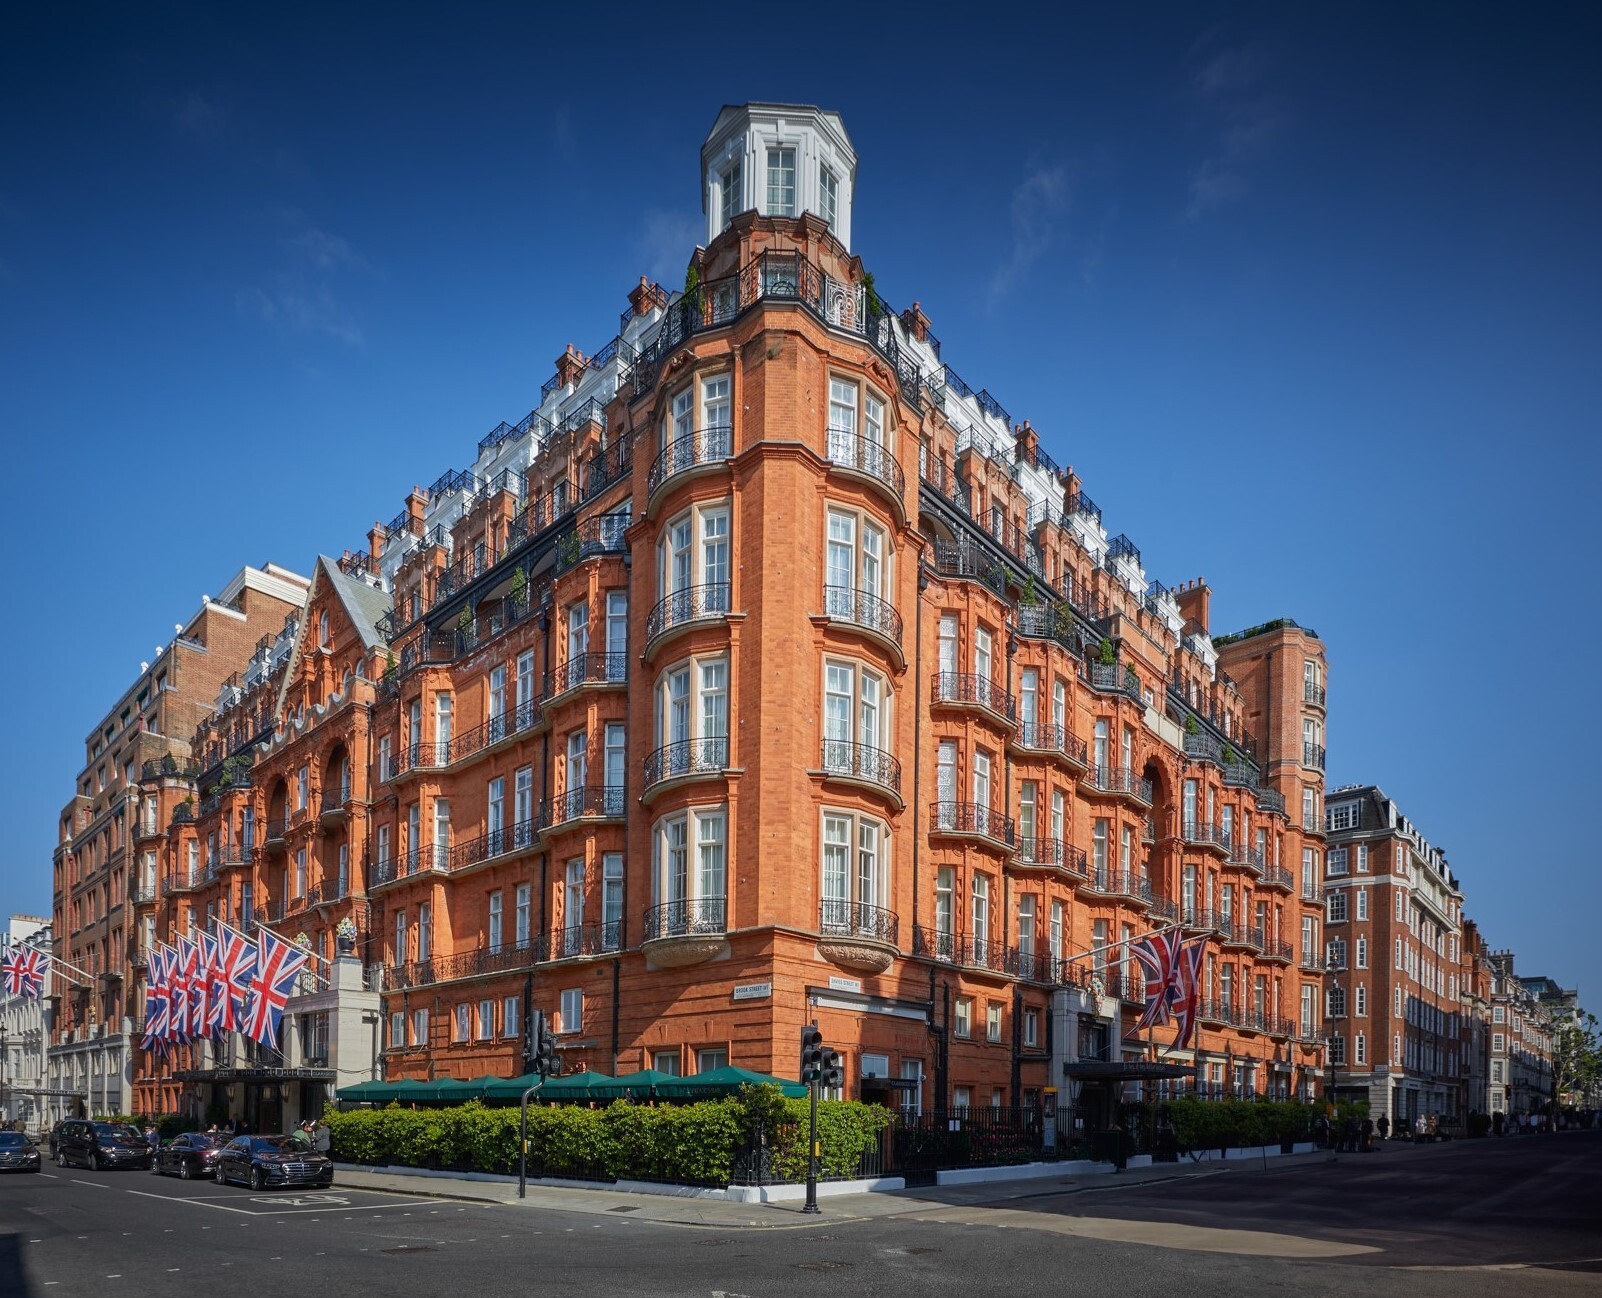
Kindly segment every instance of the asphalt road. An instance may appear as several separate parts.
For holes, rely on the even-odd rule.
[[[777,1298],[830,1291],[892,1295],[1127,1295],[1408,1294],[1410,1298],[1602,1293],[1602,1252],[1602,1132],[1411,1149],[1282,1169],[1191,1169],[1175,1180],[1001,1187],[903,1199],[899,1215],[853,1219],[850,1200],[827,1201],[821,1220],[787,1216],[785,1227],[750,1230],[675,1226],[633,1217],[628,1199],[601,1217],[521,1205],[472,1204],[348,1189],[267,1193],[125,1172],[57,1171],[0,1179],[0,1295],[11,1298],[80,1294],[170,1295],[181,1290],[320,1298],[346,1294],[617,1295]]]

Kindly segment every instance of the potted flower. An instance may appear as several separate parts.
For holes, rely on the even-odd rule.
[[[355,922],[349,915],[340,920],[336,927],[337,950],[340,956],[351,955],[354,951],[357,928]]]

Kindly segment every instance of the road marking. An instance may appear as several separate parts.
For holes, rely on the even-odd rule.
[[[98,1188],[111,1188],[104,1183],[87,1181],[75,1178],[71,1178],[75,1184],[94,1186]]]

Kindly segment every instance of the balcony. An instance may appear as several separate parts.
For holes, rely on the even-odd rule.
[[[659,967],[683,967],[703,963],[727,952],[727,896],[709,896],[700,898],[672,901],[654,906],[645,911],[642,949],[648,960]]]
[[[1076,846],[1058,839],[1033,836],[1023,836],[1018,839],[1019,865],[1028,868],[1052,868],[1061,869],[1081,878],[1087,877],[1088,870],[1085,852]]]
[[[1215,926],[1222,945],[1226,947],[1236,947],[1262,951],[1265,945],[1265,936],[1263,928],[1229,916],[1220,916]]]
[[[1222,826],[1202,820],[1184,819],[1181,823],[1181,837],[1186,844],[1205,847],[1227,857],[1232,849],[1232,844],[1225,835]]]
[[[1261,875],[1262,881],[1265,886],[1292,892],[1295,886],[1294,878],[1291,872],[1284,867],[1265,863]]]
[[[824,739],[822,743],[821,768],[826,778],[848,781],[868,786],[875,791],[888,793],[900,803],[902,770],[899,760],[890,753],[875,747],[842,740]]]
[[[1302,901],[1323,904],[1326,898],[1325,889],[1320,885],[1303,881],[1300,891],[1300,896]]]
[[[1323,954],[1316,950],[1303,948],[1297,960],[1297,965],[1302,971],[1311,973],[1320,974],[1325,973],[1325,960]]]
[[[1250,846],[1240,840],[1228,844],[1227,860],[1230,865],[1245,868],[1261,876],[1265,865],[1265,857],[1263,849]]]
[[[438,871],[443,872],[450,868],[450,850],[444,847],[436,848],[425,844],[399,856],[377,861],[373,867],[370,887],[374,889],[422,874]]]
[[[982,936],[977,937],[918,926],[914,927],[913,955],[974,969],[1000,974],[1009,973],[1009,952],[1004,944]]]
[[[589,559],[612,555],[626,555],[628,551],[625,537],[633,517],[626,512],[601,515],[582,521],[555,541],[554,575],[559,576]]]
[[[902,654],[903,625],[901,616],[890,603],[876,596],[845,586],[830,585],[824,588],[824,616],[833,621],[841,622],[866,632],[894,650],[899,665]]]
[[[168,896],[189,893],[205,884],[205,874],[202,868],[197,867],[193,871],[178,869],[162,883],[162,896]]]
[[[1015,834],[1013,821],[987,805],[967,802],[935,802],[930,805],[930,834],[942,834],[975,839],[1008,850],[1013,847]]]
[[[572,788],[547,800],[542,809],[543,829],[548,832],[568,823],[583,820],[606,819],[621,819],[625,814],[625,789],[621,786],[586,785]]]
[[[1013,697],[987,676],[958,672],[939,672],[932,678],[932,703],[982,709],[1010,727],[1015,721],[1015,703]]]
[[[976,544],[965,539],[959,543],[936,542],[934,548],[934,568],[941,577],[978,581],[1005,598],[1009,573],[1006,564]]]
[[[1323,709],[1326,705],[1326,688],[1309,681],[1304,681],[1304,703]]]
[[[1153,921],[1164,921],[1170,924],[1177,924],[1179,920],[1179,907],[1173,899],[1154,894],[1150,903],[1150,913]]]
[[[322,798],[319,817],[320,823],[324,828],[333,828],[346,823],[346,809],[351,797],[351,785],[345,784],[338,789],[325,792]]]
[[[1153,899],[1152,885],[1147,877],[1134,871],[1108,867],[1099,869],[1092,866],[1082,885],[1086,890],[1103,896],[1123,898],[1148,905]]]
[[[1089,665],[1088,677],[1091,688],[1097,692],[1127,696],[1138,703],[1145,704],[1138,675],[1133,668],[1123,664],[1094,662]]]
[[[670,633],[694,624],[722,620],[731,612],[731,591],[729,582],[715,582],[684,588],[667,596],[651,609],[646,622],[647,653],[657,641]]]
[[[449,761],[453,764],[487,752],[523,733],[537,728],[542,716],[540,699],[530,698],[519,703],[513,710],[504,711],[471,730],[455,736],[449,742]],[[400,762],[392,758],[387,770],[381,772],[381,779],[388,781],[399,773]]]
[[[1257,804],[1260,811],[1284,815],[1285,811],[1285,802],[1283,794],[1277,790],[1262,788],[1257,791]]]
[[[401,747],[392,759],[389,778],[393,780],[420,771],[439,769],[448,766],[453,759],[454,751],[453,746],[457,741],[449,736],[432,742],[420,741]]]
[[[905,474],[896,456],[882,445],[851,431],[830,427],[827,433],[828,461],[835,467],[863,477],[886,493],[899,510],[903,508],[905,489]]]
[[[565,925],[553,930],[547,935],[546,952],[548,959],[553,961],[589,957],[621,951],[624,946],[623,922],[618,920]]]
[[[1086,741],[1073,734],[1062,725],[1054,722],[1018,721],[1017,726],[1016,745],[1022,749],[1049,754],[1082,773],[1088,768],[1088,751]]]
[[[1268,939],[1261,947],[1263,959],[1285,964],[1291,964],[1294,959],[1294,951],[1291,943],[1278,939]]]
[[[841,899],[824,899],[820,905],[818,953],[831,963],[862,972],[879,973],[890,967],[898,950],[899,919],[895,912],[873,905]]]
[[[666,443],[654,460],[648,472],[646,485],[648,502],[671,479],[723,466],[732,456],[732,426],[721,425],[680,436]]]
[[[1322,838],[1326,836],[1326,827],[1322,816],[1316,814],[1306,815],[1302,818],[1302,829],[1305,834]]]
[[[306,906],[314,908],[322,905],[335,903],[344,900],[350,895],[347,880],[336,878],[320,881],[309,888],[306,895]]]
[[[469,870],[479,865],[534,849],[538,844],[539,833],[545,826],[540,818],[532,818],[492,830],[449,848],[448,869],[453,873]]]
[[[1128,798],[1143,806],[1150,807],[1153,797],[1151,780],[1136,776],[1131,768],[1095,765],[1090,767],[1081,780],[1081,787],[1091,794]]]
[[[157,898],[157,889],[153,883],[147,884],[130,888],[128,895],[129,901],[136,906],[154,903]]]
[[[545,674],[545,703],[547,707],[563,694],[587,685],[626,685],[627,655],[622,652],[587,652],[570,657],[567,661]]]
[[[509,944],[496,947],[485,947],[449,955],[423,959],[384,968],[381,985],[384,992],[398,991],[431,985],[435,983],[525,970],[533,966],[539,955],[535,946],[529,943]]]
[[[719,775],[728,769],[729,752],[727,736],[684,740],[665,745],[646,756],[643,767],[643,794],[654,797],[660,786],[701,777]]]
[[[1326,755],[1325,749],[1322,745],[1304,742],[1303,747],[1302,766],[1322,771],[1325,769]]]

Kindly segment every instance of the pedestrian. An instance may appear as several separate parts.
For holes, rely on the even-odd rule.
[[[147,1120],[144,1129],[144,1138],[152,1153],[156,1152],[161,1144],[159,1134],[154,1124]]]
[[[309,1120],[302,1120],[290,1137],[292,1144],[297,1151],[311,1152],[314,1147],[314,1139],[310,1130]]]
[[[1505,1114],[1500,1110],[1493,1111],[1492,1122],[1495,1137],[1500,1138],[1505,1134]]]
[[[314,1123],[314,1149],[320,1154],[329,1155],[331,1151],[331,1128],[320,1118]]]
[[[1365,1116],[1362,1122],[1362,1152],[1372,1152],[1373,1146],[1373,1137],[1375,1125],[1371,1118]]]
[[[1380,1140],[1384,1141],[1388,1139],[1390,1127],[1390,1121],[1387,1114],[1381,1114],[1377,1123],[1377,1129]]]

